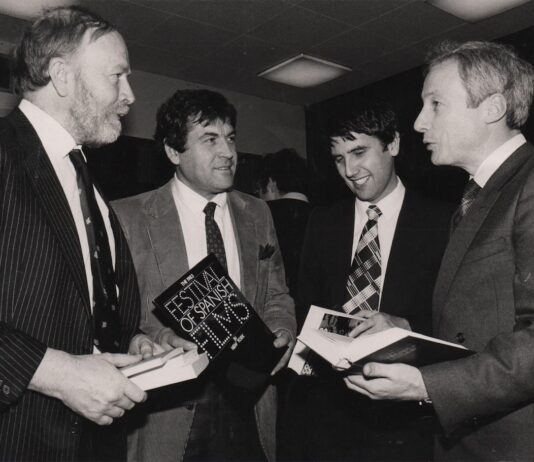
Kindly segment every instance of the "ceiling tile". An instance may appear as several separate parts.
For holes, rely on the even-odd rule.
[[[130,63],[133,70],[140,70],[172,77],[179,78],[180,74],[191,64],[191,59],[182,57],[175,53],[159,49],[136,44],[128,44]]]
[[[114,24],[126,40],[131,42],[142,41],[147,35],[152,30],[164,22],[168,18],[168,13],[164,13],[136,5],[120,0],[79,0],[80,4],[99,14],[107,20]]]
[[[385,15],[375,20],[360,26],[360,28],[376,35],[381,35],[395,42],[400,45],[407,45],[433,36],[464,23],[463,21],[438,9],[434,8],[423,2],[414,2]]]
[[[377,57],[390,52],[399,46],[395,43],[387,39],[382,36],[363,31],[359,29],[353,29],[340,35],[309,50],[311,54],[341,64],[352,66],[369,61],[373,60]]]
[[[156,30],[152,30],[145,38],[146,42],[155,47],[172,50],[176,53],[194,57],[203,55],[219,48],[236,36],[227,31],[208,25],[199,23],[175,16],[171,16],[162,24],[160,24]]]
[[[29,24],[27,21],[20,19],[0,14],[0,39],[11,43],[15,44],[19,42],[25,29]]]
[[[306,100],[307,104],[322,101],[347,92],[351,91],[352,89],[361,87],[376,81],[376,76],[367,73],[365,69],[355,69],[355,72],[341,77],[335,81],[328,82],[314,89],[314,91],[306,95]]]
[[[496,31],[495,37],[497,37],[512,33],[527,28],[533,24],[534,12],[534,2],[530,1],[530,2],[516,8],[506,11],[499,15],[491,17],[478,23]]]
[[[371,21],[388,12],[407,4],[412,0],[351,0],[304,0],[298,5],[337,20],[343,22],[356,26],[363,23]]]
[[[240,70],[235,68],[218,63],[214,65],[213,61],[197,59],[190,60],[190,65],[181,72],[179,78],[188,81],[202,83],[206,85],[211,85],[222,88],[232,88],[234,84],[247,76],[247,74],[242,74]]]
[[[185,8],[195,0],[126,0],[127,2],[143,6],[160,11],[176,14]]]
[[[272,20],[266,22],[257,28],[248,32],[248,34],[259,38],[299,52],[325,41],[351,27],[308,10],[294,6]]]
[[[273,44],[267,43],[249,36],[243,35],[225,45],[225,46],[209,55],[209,58],[235,68],[244,68],[249,69],[251,75],[255,75],[269,67],[278,63],[292,56],[292,52],[286,49]]]
[[[200,0],[202,1],[191,2],[183,9],[179,13],[180,16],[213,25],[233,31],[242,33],[270,19],[279,14],[285,9],[292,5],[286,1],[282,0]]]

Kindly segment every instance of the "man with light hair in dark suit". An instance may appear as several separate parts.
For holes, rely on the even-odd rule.
[[[443,431],[435,446],[435,460],[531,460],[534,453],[534,387],[534,195],[534,148],[521,133],[521,127],[526,123],[534,90],[534,70],[531,64],[519,58],[514,51],[504,45],[488,42],[469,42],[461,44],[445,42],[436,48],[430,56],[422,93],[423,107],[413,127],[422,134],[434,164],[458,166],[471,175],[462,200],[452,222],[452,233],[442,261],[433,296],[433,332],[438,338],[460,343],[477,353],[467,358],[417,368],[402,364],[371,363],[364,366],[362,375],[354,375],[345,379],[348,387],[373,399],[419,400],[432,404]]]

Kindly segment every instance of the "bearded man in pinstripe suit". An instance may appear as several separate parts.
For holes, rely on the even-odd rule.
[[[142,334],[133,338],[139,319],[139,294],[130,254],[116,217],[91,182],[79,183],[83,175],[69,156],[75,149],[84,164],[80,151],[83,144],[96,146],[114,142],[121,130],[120,117],[126,114],[134,98],[127,77],[130,71],[126,47],[120,34],[107,22],[87,11],[75,8],[58,8],[43,15],[26,32],[17,51],[15,75],[17,88],[23,97],[19,107],[0,123],[0,460],[100,460],[106,457],[121,458],[124,441],[113,431],[104,432],[98,425],[108,425],[146,397],[145,393],[123,376],[117,368],[138,360],[139,355],[126,355],[127,350],[150,354],[154,345]],[[113,313],[112,348],[95,348],[102,329],[107,327],[107,321],[97,324],[93,320],[104,311],[97,293],[109,300],[109,287],[113,287],[113,303],[104,305]],[[106,266],[99,262],[102,247],[94,243],[104,243]],[[83,204],[83,190],[90,199]]]

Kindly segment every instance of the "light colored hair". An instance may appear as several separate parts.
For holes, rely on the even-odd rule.
[[[461,43],[445,41],[438,44],[428,55],[426,73],[437,65],[450,60],[455,61],[458,65],[458,71],[468,95],[467,107],[478,107],[480,103],[490,96],[498,93],[503,95],[507,103],[506,122],[511,129],[519,129],[526,123],[534,91],[534,68],[530,63],[520,58],[512,48],[504,45],[492,42],[472,41]]]

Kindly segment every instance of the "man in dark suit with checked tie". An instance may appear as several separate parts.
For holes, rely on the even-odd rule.
[[[108,425],[145,398],[145,393],[123,376],[117,367],[139,360],[139,356],[120,354],[127,351],[139,321],[139,294],[130,254],[117,219],[92,183],[81,149],[82,144],[97,146],[113,142],[120,135],[120,119],[134,100],[127,78],[130,71],[127,51],[122,37],[109,23],[87,11],[75,8],[58,8],[43,15],[25,33],[16,55],[15,77],[17,89],[23,98],[18,108],[0,123],[0,460],[86,460],[124,457],[125,438],[97,425]],[[139,335],[131,345],[133,352],[143,347],[149,355],[153,344]]]
[[[310,217],[304,243],[299,276],[298,309],[306,312],[311,304],[356,314],[369,319],[356,329],[372,332],[381,327],[393,325],[409,326],[398,317],[407,318],[413,330],[430,334],[430,310],[432,289],[448,234],[450,212],[448,206],[422,197],[404,186],[395,173],[394,160],[399,153],[400,140],[395,114],[388,105],[371,103],[353,107],[334,121],[330,130],[331,153],[339,174],[354,195],[354,199],[317,208]],[[294,401],[307,409],[294,412],[303,416],[305,454],[293,454],[294,458],[313,460],[425,460],[429,455],[431,447],[430,429],[421,417],[417,405],[385,406],[347,392],[340,377],[327,368],[319,368],[319,376],[305,379],[310,389],[308,397],[304,399],[306,385],[298,386],[300,393],[294,391]]]
[[[415,129],[423,134],[434,164],[459,166],[471,175],[471,179],[461,204],[453,220],[454,228],[444,255],[433,296],[433,334],[444,340],[461,343],[477,353],[467,358],[417,368],[402,364],[387,365],[375,363],[365,365],[363,375],[347,377],[347,386],[374,399],[431,401],[442,429],[435,446],[435,460],[531,460],[534,453],[534,277],[534,148],[525,139],[520,130],[527,120],[534,91],[534,67],[505,46],[491,42],[444,43],[439,45],[431,54],[422,93],[423,107],[414,125]]]

